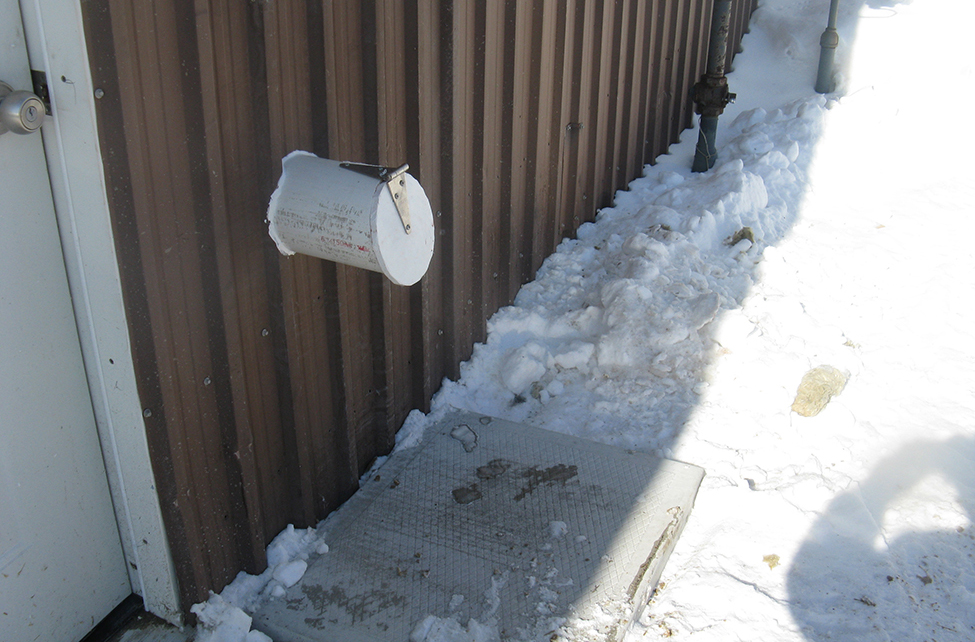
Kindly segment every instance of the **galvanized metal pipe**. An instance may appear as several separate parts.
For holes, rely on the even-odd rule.
[[[714,4],[710,33],[706,74],[712,76],[723,76],[725,72],[725,66],[727,54],[727,40],[730,27],[730,12],[732,0],[716,0]]]
[[[815,90],[819,93],[831,93],[835,88],[833,74],[835,51],[839,43],[839,36],[836,28],[839,0],[831,0],[829,9],[828,24],[820,39],[821,52]]]
[[[718,121],[718,117],[701,115],[699,125],[699,139],[695,151],[695,156],[692,167],[692,172],[703,172],[713,167],[717,157],[716,140]]]
[[[699,138],[692,167],[693,172],[703,172],[713,167],[716,159],[716,135],[718,118],[727,104],[734,101],[735,95],[729,92],[725,73],[728,34],[730,26],[731,0],[716,0],[713,9],[706,72],[694,87],[693,96],[696,112],[701,115]]]

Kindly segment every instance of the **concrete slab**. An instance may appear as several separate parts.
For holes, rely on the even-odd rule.
[[[618,640],[643,608],[686,521],[704,473],[701,468],[459,410],[429,431],[422,445],[394,455],[328,523],[329,552],[312,561],[301,581],[255,614],[254,625],[278,642],[395,642],[469,639],[473,641]]]

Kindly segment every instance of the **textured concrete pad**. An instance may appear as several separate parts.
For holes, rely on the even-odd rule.
[[[684,525],[704,473],[703,469],[459,410],[428,432],[422,445],[396,454],[328,523],[329,553],[313,560],[301,581],[255,614],[254,625],[277,641],[390,642],[449,640],[586,640],[618,640],[643,608]]]

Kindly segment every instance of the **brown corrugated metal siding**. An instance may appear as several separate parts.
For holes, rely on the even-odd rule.
[[[396,431],[412,408],[425,408],[444,376],[456,377],[493,312],[509,302],[563,237],[571,235],[691,123],[690,87],[704,69],[710,0],[514,0],[500,1],[365,0],[307,2],[222,0],[91,0],[83,4],[94,83],[105,93],[98,103],[100,134],[145,423],[184,607],[221,588],[240,570],[261,572],[266,543],[287,524],[312,525],[347,499],[374,458],[390,451]],[[380,275],[307,257],[278,255],[263,220],[285,154],[297,148],[330,158],[397,166],[407,161],[432,201],[438,231],[436,252],[427,277],[410,289],[392,285]],[[736,46],[756,0],[737,0],[729,43]]]

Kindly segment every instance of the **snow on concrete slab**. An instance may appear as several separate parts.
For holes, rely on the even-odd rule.
[[[617,640],[643,608],[688,517],[704,471],[693,466],[464,411],[452,411],[429,429],[419,447],[398,450],[324,528],[329,552],[315,560],[298,583],[256,613],[253,624],[279,642],[318,640],[360,642],[459,640]]]

